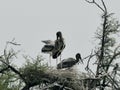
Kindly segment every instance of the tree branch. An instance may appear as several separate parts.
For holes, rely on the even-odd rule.
[[[91,1],[87,0],[84,0],[89,3],[94,3],[95,1],[96,0]]]
[[[22,74],[17,70],[13,67],[2,60],[0,60],[1,62],[8,66],[8,68],[9,68],[15,73],[20,76],[20,77],[26,84],[26,81]]]
[[[104,12],[106,11],[96,2],[95,1],[95,0],[92,1],[84,0],[89,3],[94,4],[101,10]]]
[[[88,60],[87,65],[85,68],[86,71],[91,72],[95,77],[95,75],[91,69],[89,67],[89,63],[91,59],[94,55],[92,55],[92,51],[91,50],[91,55],[90,55]],[[95,55],[96,55],[96,54],[95,53]]]
[[[101,0],[101,1],[103,5],[105,10],[103,11],[106,13],[107,13],[107,9],[105,4],[103,0]]]

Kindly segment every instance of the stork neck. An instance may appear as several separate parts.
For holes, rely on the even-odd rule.
[[[76,58],[76,63],[79,62],[79,58]]]
[[[56,38],[62,40],[62,36],[59,36]]]

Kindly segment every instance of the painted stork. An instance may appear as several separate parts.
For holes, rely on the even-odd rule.
[[[61,53],[65,47],[64,39],[62,38],[62,34],[59,30],[56,34],[56,38],[58,38],[54,41],[48,40],[42,41],[44,44],[45,42],[45,44],[42,49],[41,51],[44,53],[46,53],[50,54],[50,57],[52,56],[53,59],[56,59],[59,55],[60,57]],[[51,58],[48,59],[50,59],[50,65],[51,63]],[[57,61],[56,62],[57,64]]]
[[[76,55],[76,59],[72,58],[64,59],[57,65],[57,69],[69,68],[73,66],[79,62],[83,63],[83,61],[82,61],[80,53],[77,53]]]

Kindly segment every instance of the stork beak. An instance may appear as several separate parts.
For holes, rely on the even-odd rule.
[[[84,63],[82,59],[81,58],[80,60],[83,65]]]
[[[82,63],[80,64],[84,64],[83,60],[81,58],[80,61],[79,60],[78,64]]]
[[[84,64],[83,59],[81,57],[79,63]]]
[[[83,61],[83,59],[81,57],[80,55],[80,61],[78,62],[84,64]]]

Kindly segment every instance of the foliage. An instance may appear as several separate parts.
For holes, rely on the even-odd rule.
[[[27,60],[25,65],[21,68],[20,68],[19,72],[20,71],[25,80],[27,84],[34,85],[38,85],[36,84],[40,85],[42,82],[42,78],[40,77],[42,77],[46,74],[44,74],[48,67],[46,64],[42,64],[43,59],[42,56],[38,55],[34,60],[33,58],[26,56],[23,57]]]

